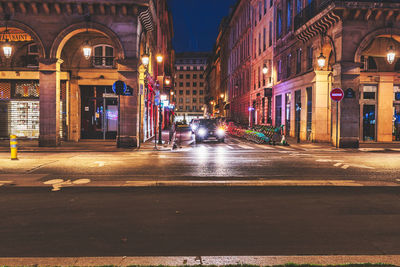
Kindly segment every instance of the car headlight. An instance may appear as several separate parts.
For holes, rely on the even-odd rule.
[[[191,129],[194,131],[199,127],[196,125],[191,125]]]
[[[198,134],[201,136],[205,136],[207,133],[206,129],[202,128],[201,128],[198,130]]]
[[[217,135],[220,136],[226,135],[225,134],[225,130],[223,128],[219,128],[217,131]]]

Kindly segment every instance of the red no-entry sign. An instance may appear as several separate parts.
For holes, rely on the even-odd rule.
[[[331,90],[330,95],[331,99],[334,101],[340,102],[343,98],[344,97],[344,93],[342,89],[340,88],[335,88]]]

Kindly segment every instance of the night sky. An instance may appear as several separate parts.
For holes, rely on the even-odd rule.
[[[197,51],[211,51],[215,42],[218,32],[218,28],[222,18],[229,14],[229,8],[235,4],[236,0],[168,0],[170,12],[172,12],[174,28],[174,36],[173,45],[176,52]]]

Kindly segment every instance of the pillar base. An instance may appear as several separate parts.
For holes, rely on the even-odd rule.
[[[359,139],[355,137],[354,138],[350,137],[345,137],[347,138],[340,138],[339,145],[340,148],[359,148]]]
[[[137,137],[135,136],[121,136],[120,139],[120,141],[117,140],[117,146],[121,148],[132,148],[137,147]]]
[[[60,145],[59,139],[58,141],[57,138],[49,138],[39,137],[39,143],[38,141],[39,147],[56,147]]]

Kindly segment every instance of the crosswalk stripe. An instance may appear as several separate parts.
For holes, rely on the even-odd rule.
[[[267,145],[256,144],[255,146],[263,149],[269,150],[273,150],[274,148]]]
[[[237,145],[240,147],[244,149],[254,149],[254,147],[252,147],[245,145]]]
[[[232,146],[226,145],[226,147],[232,150],[234,149]]]

